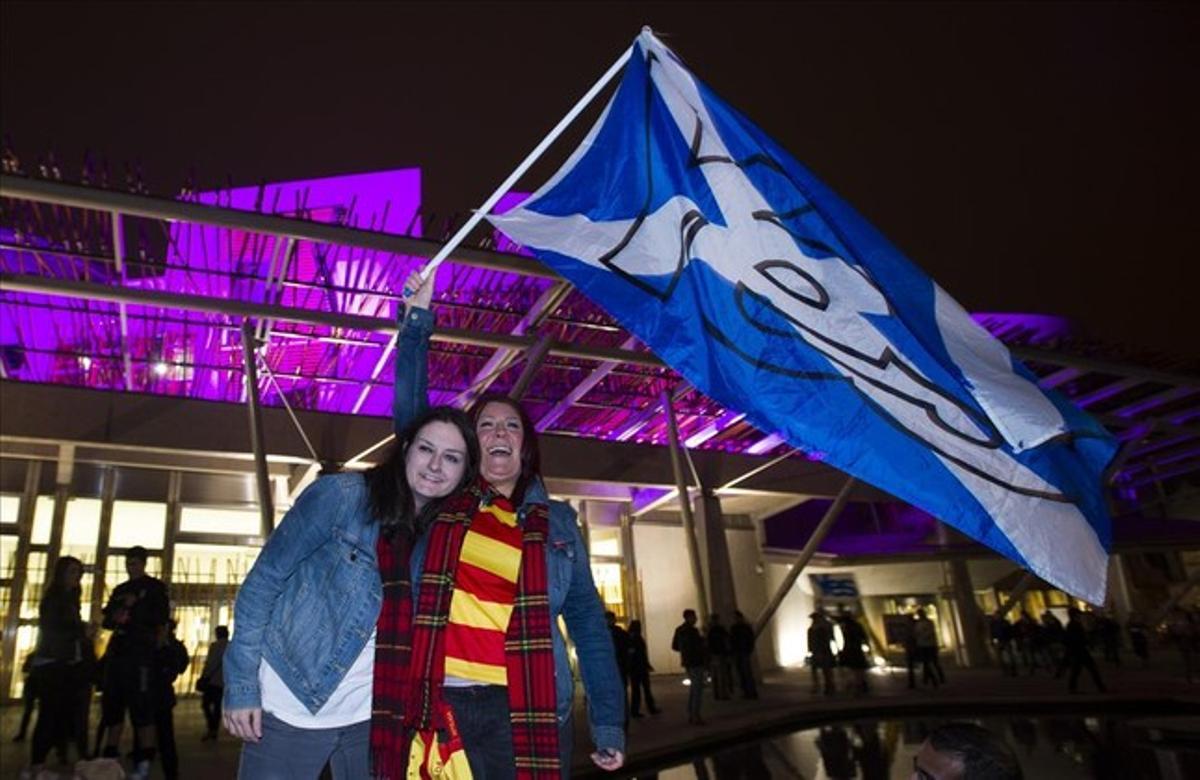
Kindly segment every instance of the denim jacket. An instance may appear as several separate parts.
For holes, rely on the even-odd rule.
[[[546,503],[549,507],[549,533],[547,543],[547,570],[550,607],[554,619],[553,642],[558,721],[563,725],[572,712],[574,687],[565,641],[557,627],[560,615],[575,646],[579,668],[587,692],[588,717],[593,741],[597,748],[624,751],[624,690],[615,659],[615,652],[591,572],[588,555],[576,521],[576,511],[566,502],[549,500],[541,479],[531,480],[517,516],[521,523],[533,504]],[[412,308],[405,314],[397,347],[394,410],[394,424],[398,432],[426,407],[428,342],[433,330],[433,316],[428,310]],[[428,541],[427,533],[416,542],[411,559],[414,600],[423,567]]]
[[[375,551],[379,526],[369,515],[366,483],[361,473],[346,473],[320,478],[303,492],[268,540],[238,592],[235,609],[235,632],[223,658],[225,709],[260,707],[259,665],[266,659],[288,688],[314,715],[326,702],[362,650],[376,624],[383,599]]]

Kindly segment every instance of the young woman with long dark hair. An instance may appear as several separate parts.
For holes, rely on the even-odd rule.
[[[316,778],[328,761],[335,779],[368,777],[368,742],[377,649],[376,627],[386,591],[408,592],[407,581],[396,582],[380,574],[387,561],[408,558],[412,542],[437,515],[445,498],[475,481],[480,457],[477,438],[468,418],[459,410],[437,406],[410,420],[400,432],[387,460],[367,472],[324,476],[304,491],[271,535],[237,595],[234,636],[224,655],[224,720],[227,730],[244,741],[239,778]]]
[[[481,446],[481,478],[447,500],[436,519],[418,540],[412,554],[413,611],[410,624],[399,626],[394,640],[411,640],[411,653],[394,672],[405,681],[399,697],[382,702],[377,682],[376,711],[389,708],[404,727],[399,733],[378,722],[371,735],[377,777],[396,778],[419,769],[434,774],[466,764],[475,779],[568,777],[572,747],[571,714],[574,684],[557,618],[562,617],[574,644],[588,698],[588,716],[595,747],[592,760],[607,771],[621,767],[624,753],[624,697],[611,640],[573,508],[564,502],[550,500],[541,477],[537,434],[522,406],[503,396],[485,395],[470,411]],[[411,292],[396,357],[395,424],[400,425],[424,408],[427,383],[426,352],[433,325],[430,280]]]
[[[52,747],[61,746],[64,750],[67,743],[85,744],[87,738],[75,733],[78,693],[84,682],[85,662],[89,656],[83,645],[88,640],[80,614],[81,581],[83,566],[80,560],[71,556],[61,556],[55,562],[52,574],[39,606],[38,638],[33,657],[30,677],[38,676],[38,699],[37,718],[31,745],[32,776],[36,776]]]

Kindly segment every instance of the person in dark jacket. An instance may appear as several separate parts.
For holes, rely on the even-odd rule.
[[[1065,650],[1064,665],[1069,669],[1068,688],[1071,693],[1077,692],[1079,675],[1082,669],[1087,668],[1098,690],[1102,692],[1106,691],[1097,667],[1090,653],[1087,632],[1082,621],[1082,611],[1072,606],[1068,611],[1069,620],[1065,631],[1064,644]]]
[[[105,757],[117,757],[126,709],[136,731],[133,778],[139,780],[148,776],[155,753],[155,698],[152,684],[158,638],[169,617],[169,600],[165,585],[159,580],[146,574],[148,553],[144,547],[134,546],[126,552],[125,563],[129,579],[114,589],[104,610],[104,627],[113,631],[106,654],[101,723],[106,732]]]
[[[155,720],[159,755],[166,780],[176,780],[179,776],[179,764],[174,733],[173,710],[177,701],[174,689],[174,683],[178,676],[186,671],[191,661],[185,645],[175,636],[176,620],[170,620],[168,625],[162,629],[162,637],[156,649],[153,686],[155,690]]]
[[[202,695],[201,704],[206,723],[206,731],[202,741],[213,741],[217,739],[222,717],[222,698],[224,689],[223,666],[223,657],[229,642],[229,626],[222,625],[215,628],[215,640],[209,646],[202,671],[197,683],[197,689]]]
[[[810,669],[812,680],[811,692],[815,694],[819,691],[818,676],[823,682],[823,692],[825,696],[832,696],[835,692],[833,673],[835,659],[833,647],[834,636],[831,623],[824,611],[818,610],[810,615],[811,622],[807,632],[807,639],[810,658]]]
[[[629,662],[631,651],[631,644],[629,634],[617,621],[617,615],[611,611],[605,611],[605,618],[612,640],[618,671],[620,676],[623,694],[625,698],[625,719],[626,727],[628,726],[629,708],[628,694],[629,682]]]
[[[710,616],[706,640],[710,662],[714,696],[715,700],[727,700],[731,698],[732,679],[731,650],[729,632],[722,624],[719,615],[714,613]]]
[[[688,723],[694,725],[704,725],[700,714],[706,669],[706,649],[704,639],[696,627],[697,617],[695,610],[687,609],[683,612],[683,623],[675,629],[671,648],[680,654],[680,661],[685,670],[689,684],[688,709]]]
[[[867,693],[869,689],[866,674],[869,664],[864,648],[868,643],[868,638],[865,630],[853,614],[847,611],[839,612],[838,622],[843,638],[843,647],[839,655],[839,662],[841,666],[849,670],[853,679],[854,689],[857,693]]]
[[[75,716],[76,686],[80,678],[78,668],[84,659],[84,625],[80,616],[80,583],[83,571],[82,563],[75,557],[63,556],[56,560],[51,578],[39,607],[38,638],[30,673],[39,676],[37,716],[31,747],[31,775],[36,777],[52,747],[65,755],[65,746],[67,742],[81,743],[75,739]]]
[[[755,643],[755,637],[753,629],[740,611],[734,611],[734,621],[730,628],[730,640],[733,658],[743,696],[748,699],[758,699],[752,660]]]
[[[22,663],[21,671],[24,676],[24,682],[22,688],[22,699],[23,709],[18,732],[13,738],[12,742],[20,742],[24,740],[28,731],[28,727],[34,713],[37,699],[37,686],[40,678],[32,674],[34,653],[29,651]]]
[[[632,620],[628,629],[629,646],[629,674],[631,694],[631,717],[642,717],[641,706],[643,692],[649,713],[657,715],[660,711],[656,705],[650,686],[649,674],[653,669],[648,658],[648,651],[640,620]]]

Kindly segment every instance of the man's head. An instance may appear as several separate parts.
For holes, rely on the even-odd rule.
[[[145,574],[146,564],[148,557],[148,553],[146,549],[139,545],[130,548],[125,555],[125,566],[130,579],[137,579]]]
[[[973,723],[956,722],[941,725],[929,735],[914,758],[913,780],[1022,780],[1023,774],[1013,751],[1002,739],[986,729]]]
[[[219,640],[229,640],[229,630],[228,626],[221,625],[216,627],[215,631],[216,639]]]
[[[683,618],[685,622],[689,625],[694,625],[697,620],[697,616],[695,610],[691,609],[685,609],[683,613]]]
[[[609,627],[615,626],[617,622],[617,618],[616,614],[612,611],[606,611],[605,616],[606,622]]]

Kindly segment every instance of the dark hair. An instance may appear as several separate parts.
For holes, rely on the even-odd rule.
[[[430,500],[418,513],[412,491],[405,474],[405,459],[409,448],[422,428],[433,422],[448,423],[457,427],[465,442],[467,460],[462,479],[447,496],[457,493],[477,477],[480,458],[479,442],[470,419],[464,412],[449,406],[434,406],[414,418],[397,437],[385,459],[364,474],[369,494],[369,507],[372,518],[379,522],[386,538],[393,538],[399,530],[415,538],[435,519],[443,499]]]
[[[630,634],[640,635],[642,632],[642,625],[641,620],[634,620],[630,621],[628,630]]]
[[[229,639],[229,630],[228,626],[224,625],[218,625],[215,630],[215,634],[217,639]]]
[[[683,611],[683,618],[686,619],[690,616],[692,617],[696,617],[696,613],[694,609],[688,608]]]
[[[1003,739],[977,724],[965,722],[954,722],[940,725],[928,737],[929,744],[937,751],[956,758],[963,766],[963,776],[972,780],[1022,780],[1023,773],[1012,749]]]
[[[144,546],[136,545],[127,550],[124,557],[127,559],[136,559],[140,560],[144,563],[148,561],[148,552]]]
[[[71,556],[61,556],[56,559],[52,574],[45,588],[44,595],[59,594],[64,594],[68,592],[64,582],[64,578],[68,567],[72,564],[78,565],[82,573],[83,568],[83,564],[78,558]],[[77,593],[82,589],[77,584],[74,589]]]
[[[532,480],[541,475],[540,460],[540,452],[537,433],[532,421],[520,403],[500,393],[488,393],[479,397],[471,407],[470,412],[472,423],[477,424],[483,409],[490,403],[500,403],[508,406],[516,412],[522,424],[523,429],[522,446],[520,456],[521,470],[512,494],[509,498],[516,507],[521,505],[525,492]]]

